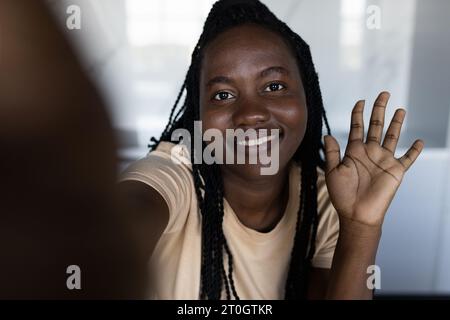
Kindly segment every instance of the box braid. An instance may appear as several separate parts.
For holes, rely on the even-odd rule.
[[[318,223],[317,206],[317,167],[324,168],[324,147],[321,141],[322,131],[322,117],[327,129],[327,133],[331,134],[323,105],[318,77],[314,67],[309,47],[305,41],[281,21],[263,4],[257,0],[220,0],[214,4],[205,22],[202,33],[192,54],[190,67],[170,114],[168,123],[159,140],[152,138],[151,150],[155,149],[160,141],[171,141],[171,133],[178,128],[185,128],[194,136],[194,121],[200,120],[199,101],[199,77],[203,51],[206,45],[219,34],[229,28],[247,23],[256,23],[278,33],[285,41],[296,57],[305,92],[308,112],[308,121],[305,137],[292,159],[302,168],[300,202],[296,226],[296,230],[285,289],[285,299],[301,299],[306,297],[308,274],[315,249],[315,241]],[[202,220],[202,247],[200,299],[220,299],[224,286],[227,299],[240,299],[233,280],[233,256],[229,248],[223,232],[222,223],[224,214],[223,203],[223,183],[218,164],[194,164],[194,152],[191,152],[191,159],[193,166],[193,177]],[[185,89],[186,93],[184,104],[175,112]],[[228,259],[227,271],[224,265],[224,253]]]

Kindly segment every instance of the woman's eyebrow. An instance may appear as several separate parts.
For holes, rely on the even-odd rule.
[[[288,75],[289,75],[289,71],[285,68],[281,66],[271,66],[261,71],[259,78],[267,77],[268,76],[275,73],[279,74]]]
[[[261,71],[259,75],[258,74],[258,78],[263,78],[273,74],[278,74],[289,75],[289,71],[285,68],[281,66],[271,66]],[[210,87],[214,85],[215,84],[229,84],[233,83],[233,80],[228,77],[224,76],[216,76],[212,78],[206,83],[206,87]]]
[[[206,87],[210,87],[215,84],[219,84],[222,83],[227,84],[231,84],[233,81],[229,78],[225,76],[217,76],[212,78],[207,82]]]

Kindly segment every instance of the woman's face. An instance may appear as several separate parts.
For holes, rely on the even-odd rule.
[[[279,171],[285,168],[302,141],[305,134],[307,122],[307,111],[305,95],[296,59],[287,45],[278,34],[256,24],[247,24],[234,27],[222,33],[206,46],[204,53],[200,73],[200,115],[203,131],[213,128],[220,130],[225,138],[226,129],[268,129],[266,134],[270,135],[270,129],[279,129],[280,134],[279,155]],[[232,171],[241,176],[250,178],[260,175],[260,164],[225,164],[224,169]]]

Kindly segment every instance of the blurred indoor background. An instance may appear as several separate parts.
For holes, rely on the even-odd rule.
[[[417,137],[425,140],[425,149],[405,178],[390,208],[385,221],[377,262],[381,269],[381,290],[376,291],[380,295],[450,295],[450,38],[450,1],[444,0],[262,0],[271,10],[309,43],[320,78],[323,98],[333,133],[338,139],[343,150],[346,144],[351,110],[357,99],[366,99],[370,104],[381,90],[389,90],[392,96],[386,115],[390,119],[396,107],[406,108],[408,112],[397,155],[402,155]],[[76,47],[89,74],[99,86],[112,109],[111,113],[121,146],[119,153],[122,166],[145,155],[150,136],[158,136],[164,127],[189,65],[191,53],[201,32],[203,23],[214,0],[49,0],[55,15]],[[66,29],[67,9],[71,5],[77,5],[81,10],[81,30]],[[369,120],[370,115],[366,107],[365,122]]]

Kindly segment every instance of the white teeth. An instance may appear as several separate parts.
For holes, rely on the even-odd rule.
[[[239,145],[248,146],[258,146],[269,141],[273,140],[275,137],[275,135],[270,135],[272,136],[265,136],[260,138],[247,140],[243,140],[239,141],[238,142]]]

